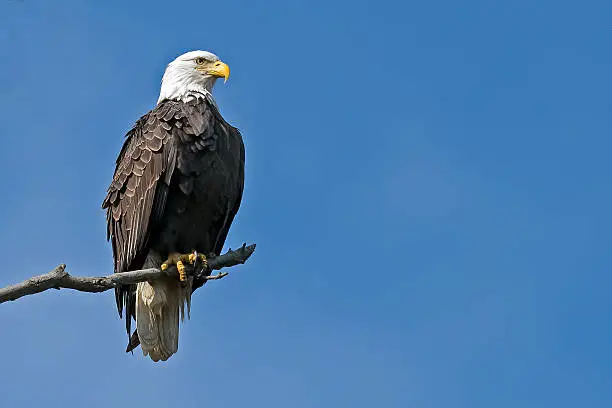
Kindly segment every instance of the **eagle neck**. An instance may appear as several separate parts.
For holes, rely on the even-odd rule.
[[[202,98],[210,101],[216,105],[212,96],[212,89],[216,81],[215,77],[197,75],[195,78],[193,73],[182,73],[169,75],[167,71],[163,78],[159,96],[157,104],[164,100],[173,100],[186,102],[195,98]]]

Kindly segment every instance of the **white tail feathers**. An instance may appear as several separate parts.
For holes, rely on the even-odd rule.
[[[144,282],[138,283],[136,293],[136,322],[138,335],[144,356],[148,356],[155,362],[160,360],[165,361],[178,350],[179,327],[179,313],[181,322],[184,318],[184,307],[187,303],[187,315],[189,319],[192,282],[193,278],[189,277],[187,282],[182,283],[176,279],[161,279],[151,282]],[[145,268],[152,266],[150,261],[159,257],[149,255],[145,264]],[[154,263],[159,266],[160,261]]]

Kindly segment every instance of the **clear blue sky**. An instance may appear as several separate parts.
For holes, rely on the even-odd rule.
[[[226,85],[219,83],[215,93],[224,117],[243,130],[247,152],[247,180],[243,204],[226,246],[255,241],[259,246],[251,261],[195,293],[191,321],[182,326],[179,353],[164,365],[124,352],[126,337],[111,292],[96,295],[54,290],[0,306],[0,393],[3,407],[129,406],[164,407],[394,407],[445,408],[612,407],[611,188],[612,4],[608,1],[365,1],[225,2],[3,0],[0,4],[0,114],[3,158],[0,162],[2,287],[66,263],[71,273],[91,276],[111,273],[112,262],[101,204],[126,130],[155,103],[164,66],[177,55],[192,49],[211,49],[230,65],[233,74]]]

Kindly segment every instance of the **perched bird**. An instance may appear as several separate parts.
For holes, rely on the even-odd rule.
[[[148,355],[153,361],[166,360],[178,350],[179,320],[183,321],[185,305],[189,314],[191,294],[204,283],[185,273],[185,264],[206,264],[206,255],[219,255],[241,202],[244,184],[245,151],[241,133],[223,119],[211,93],[217,79],[229,77],[229,67],[214,54],[204,51],[192,51],[181,55],[168,64],[162,79],[160,94],[156,106],[138,120],[128,133],[117,160],[113,179],[102,205],[107,214],[107,237],[112,243],[115,273],[146,268],[166,268],[174,264],[180,273],[179,278],[169,278],[123,286],[115,289],[117,307],[120,317],[125,308],[126,329],[129,337],[127,351],[131,351],[140,344],[144,355]],[[132,318],[136,320],[136,329],[130,338]]]

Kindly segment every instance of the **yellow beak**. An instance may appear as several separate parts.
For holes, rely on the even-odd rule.
[[[207,70],[208,75],[213,75],[215,76],[224,78],[224,83],[226,82],[229,77],[230,73],[230,69],[228,65],[221,61],[218,61],[214,63],[212,67]]]

